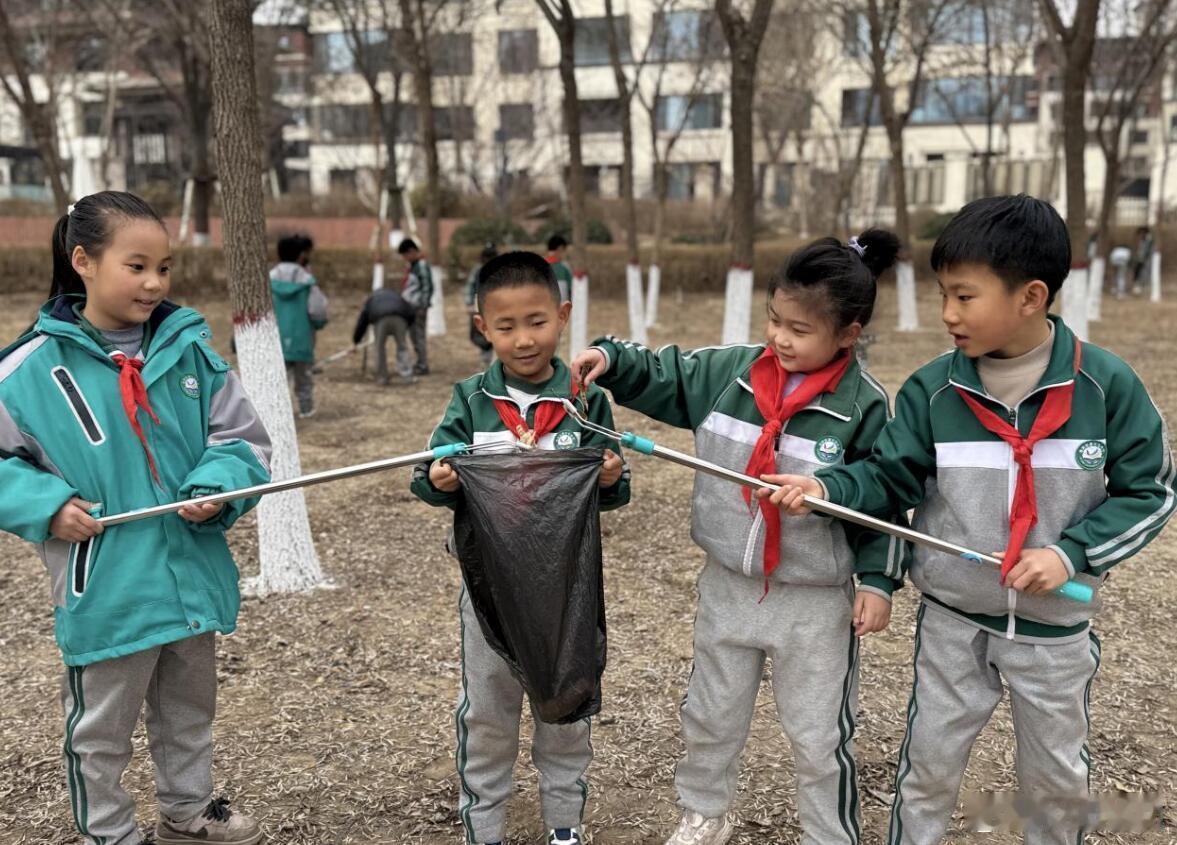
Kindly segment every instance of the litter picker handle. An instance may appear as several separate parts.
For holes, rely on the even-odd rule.
[[[888,522],[822,499],[804,495],[804,503],[812,510],[906,540],[922,546],[958,556],[977,563],[1001,564],[1001,560],[991,555],[977,553],[965,547],[936,538],[907,527]],[[655,456],[754,489],[766,488],[777,490],[778,486],[678,451],[661,446],[652,441],[629,432],[623,432],[619,440],[623,446],[645,454]],[[1094,593],[1090,586],[1071,580],[1053,591],[1057,594],[1080,603],[1091,603]]]
[[[412,465],[422,462],[447,458],[472,449],[468,444],[458,443],[445,445],[433,449],[387,459],[304,475],[280,481],[276,481],[231,491],[192,498],[188,500],[145,508],[104,517],[96,520],[105,527],[112,526],[173,513],[189,505],[210,504],[220,504],[245,498],[250,498]]]

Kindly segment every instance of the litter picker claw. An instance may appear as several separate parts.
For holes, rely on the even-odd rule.
[[[323,471],[226,492],[197,497],[188,500],[135,510],[103,517],[97,520],[104,527],[112,526],[173,513],[187,506],[203,504],[220,504],[244,498],[250,498],[413,465],[426,461],[439,460],[493,446],[502,447],[499,443],[472,445],[458,443],[441,446],[433,449],[336,469]]]
[[[630,432],[618,432],[592,422],[583,416],[573,403],[563,399],[566,412],[584,428],[614,440],[626,448],[670,461],[677,464],[754,489],[767,488],[775,491],[779,486],[672,449],[658,445],[653,441]],[[991,555],[979,553],[962,546],[927,535],[910,528],[888,522],[825,500],[805,495],[804,502],[811,510],[869,528],[938,551],[958,556],[976,563],[987,563],[1000,566],[1001,560]],[[1072,580],[1057,588],[1054,592],[1069,599],[1082,603],[1089,603],[1093,597],[1093,589],[1088,585]]]

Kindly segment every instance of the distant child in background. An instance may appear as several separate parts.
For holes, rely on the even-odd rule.
[[[298,416],[303,419],[311,417],[315,412],[312,369],[314,361],[315,334],[328,323],[328,301],[309,269],[313,241],[308,236],[296,234],[281,238],[277,245],[279,262],[270,270],[270,285],[288,374],[293,380],[298,406]]]
[[[376,358],[375,379],[382,385],[390,384],[387,362],[387,341],[390,335],[396,339],[396,369],[403,383],[410,384],[415,381],[412,362],[408,347],[411,327],[416,319],[414,309],[397,290],[382,288],[372,293],[365,302],[358,317],[353,334],[353,344],[358,348],[370,326],[374,331],[374,343]]]
[[[255,845],[263,835],[256,821],[229,809],[229,802],[213,794],[213,727],[218,689],[215,634],[235,631],[240,603],[238,572],[224,534],[258,499],[186,506],[174,514],[104,528],[99,517],[269,482],[270,440],[238,378],[211,345],[211,333],[202,315],[168,301],[172,256],[167,229],[153,208],[132,193],[106,191],[83,197],[57,222],[53,236],[53,285],[32,331],[0,354],[0,528],[35,545],[49,573],[56,638],[65,667],[61,688],[65,764],[73,822],[86,844],[139,845],[145,841],[137,826],[135,800],[120,783],[133,754],[132,738],[142,712],[155,772],[155,796],[159,811],[154,841],[162,845]]]
[[[1154,239],[1150,229],[1146,226],[1142,226],[1137,229],[1137,239],[1133,256],[1133,295],[1139,295],[1146,280],[1148,280],[1154,246]]]
[[[398,253],[405,259],[407,270],[402,290],[403,297],[414,309],[414,317],[410,327],[410,335],[416,355],[416,362],[413,371],[416,375],[425,375],[429,374],[427,342],[427,313],[433,299],[434,290],[431,269],[415,241],[407,238],[397,247]]]
[[[478,328],[474,317],[478,313],[477,298],[477,284],[479,272],[486,262],[498,256],[497,247],[493,244],[488,243],[480,253],[480,262],[471,271],[468,277],[465,292],[465,303],[467,312],[469,316],[469,336],[471,341],[480,351],[480,363],[483,368],[487,368],[493,359],[493,346]]]
[[[550,236],[547,245],[548,252],[547,259],[554,272],[560,289],[561,302],[571,302],[572,270],[566,262],[566,256],[569,245],[566,239],[560,234]]]

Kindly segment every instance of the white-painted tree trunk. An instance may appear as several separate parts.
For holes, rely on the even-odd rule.
[[[432,337],[445,335],[447,330],[444,306],[444,295],[443,288],[445,277],[445,272],[443,268],[437,265],[431,265],[433,288],[432,298],[427,313],[427,336]]]
[[[271,311],[258,321],[236,326],[235,335],[242,382],[271,438],[273,446],[270,470],[275,481],[302,475],[292,407],[276,320]],[[292,490],[263,497],[258,507],[260,574],[247,585],[251,591],[263,596],[270,593],[303,591],[324,583],[324,577],[313,543],[303,490]]]
[[[185,182],[177,242],[184,243],[188,240],[191,223],[191,209],[193,200],[194,184],[194,180],[190,178]]]
[[[373,266],[372,281],[372,290],[375,291],[384,288],[384,262],[376,261]]]
[[[660,292],[660,267],[656,264],[650,266],[648,272],[649,276],[646,299],[646,312],[645,319],[647,328],[657,327],[658,321],[658,316]]]
[[[633,341],[643,345],[647,345],[646,315],[641,268],[639,264],[629,262],[626,269],[626,285],[629,326],[629,338]]]
[[[1150,267],[1150,302],[1157,303],[1161,302],[1162,298],[1161,271],[1161,255],[1159,250],[1154,250],[1151,256]]]
[[[397,229],[392,229],[389,233],[389,247],[395,252],[398,248],[400,244],[405,238],[405,234],[403,230]]]
[[[1062,290],[1063,299],[1062,304],[1062,315],[1064,320],[1075,335],[1081,340],[1086,341],[1088,337],[1088,293],[1087,288],[1088,268],[1072,268],[1064,283]]]
[[[898,316],[897,329],[904,332],[919,330],[918,306],[914,268],[911,261],[906,260],[896,263],[896,281]]]
[[[1092,261],[1089,272],[1088,283],[1088,307],[1087,314],[1089,322],[1099,322],[1102,318],[1102,299],[1106,268],[1106,259],[1098,255]]]
[[[726,344],[748,343],[750,334],[751,307],[753,284],[753,272],[751,268],[733,266],[728,269],[726,284],[724,317],[723,321],[721,343]]]
[[[573,278],[571,296],[572,307],[569,326],[570,350],[569,361],[587,347],[588,341],[589,276],[582,272],[575,272]]]

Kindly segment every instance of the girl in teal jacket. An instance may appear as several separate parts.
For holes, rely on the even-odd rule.
[[[269,439],[239,381],[209,344],[211,332],[198,312],[168,303],[170,252],[167,233],[155,212],[137,196],[105,191],[83,198],[55,226],[53,291],[31,330],[0,354],[0,528],[36,544],[51,578],[57,641],[67,668],[63,689],[66,723],[65,756],[74,817],[79,833],[102,845],[134,845],[142,840],[135,826],[134,802],[118,783],[131,755],[131,737],[143,702],[156,772],[161,818],[155,836],[160,843],[211,842],[250,845],[261,838],[257,824],[212,798],[211,733],[216,687],[213,632],[233,632],[239,607],[238,572],[223,535],[257,500],[185,508],[177,514],[102,529],[95,517],[269,481]]]

